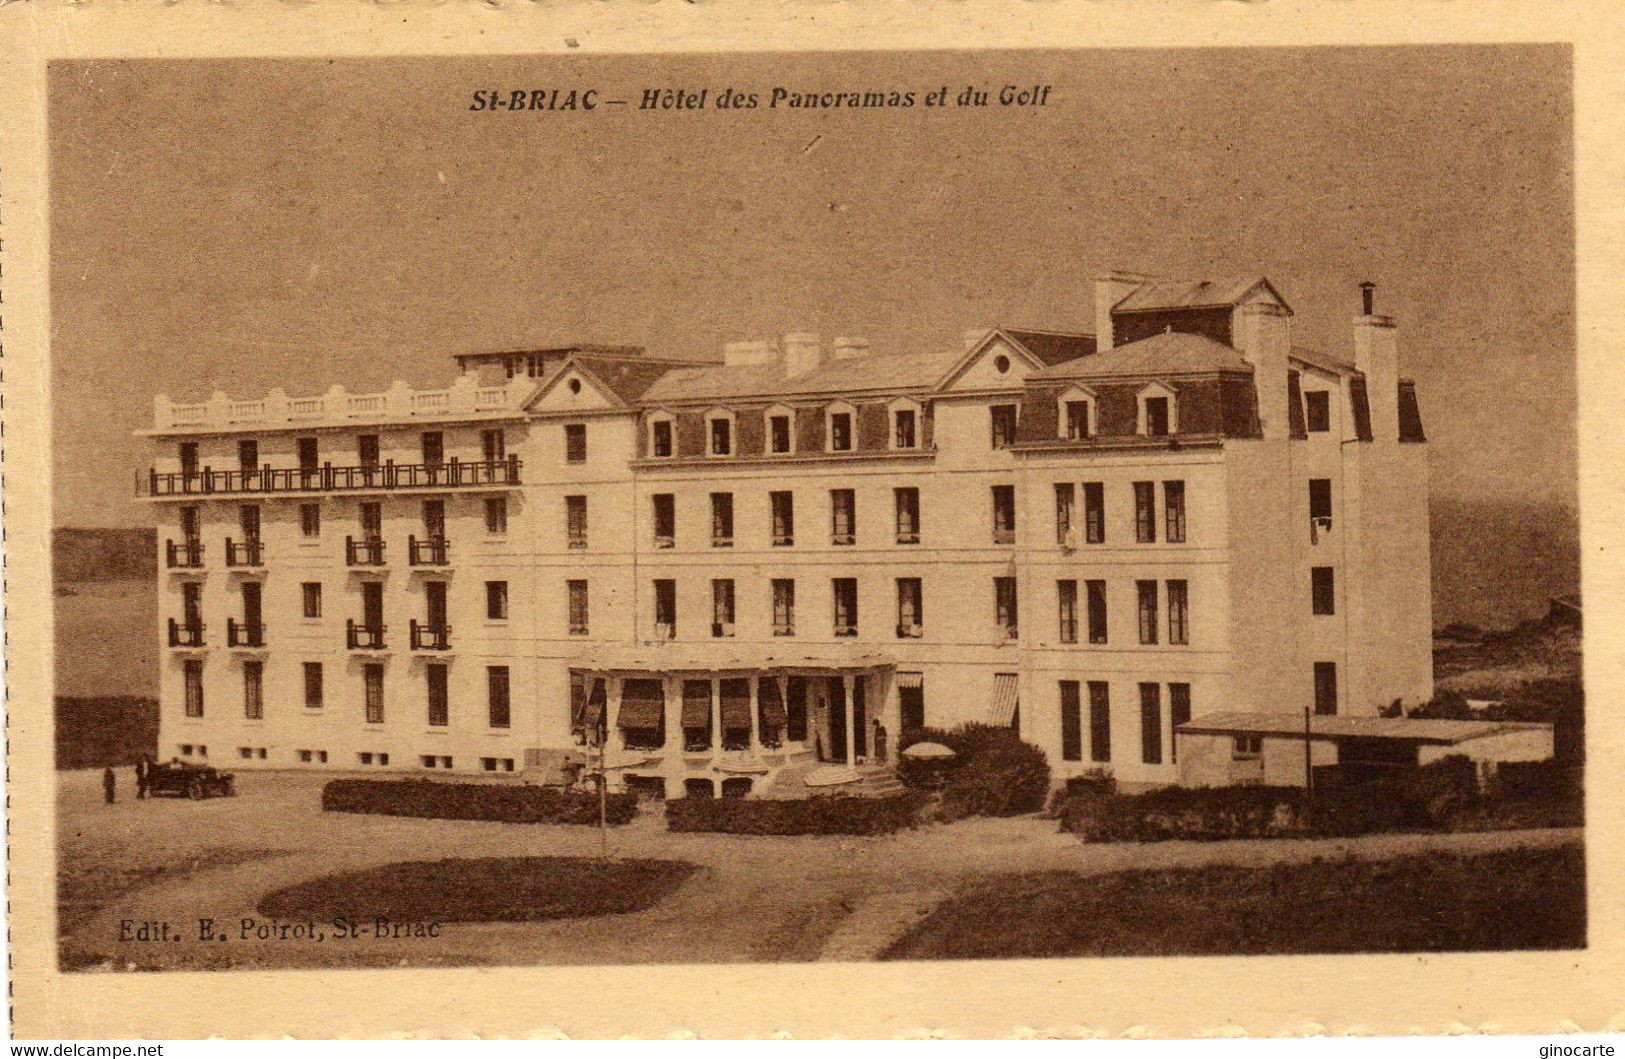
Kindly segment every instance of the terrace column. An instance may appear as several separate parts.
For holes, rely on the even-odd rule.
[[[759,677],[753,676],[748,679],[749,691],[748,698],[750,714],[749,739],[749,748],[753,756],[757,755],[761,749],[759,734]]]
[[[680,686],[677,680],[669,674],[662,674],[661,678],[664,710],[664,739],[662,749],[665,750],[675,737],[679,751],[682,749]],[[676,772],[680,775],[683,766],[680,754],[675,757],[676,763]],[[668,770],[671,768],[668,757]]]
[[[854,694],[855,680],[851,672],[844,672],[842,676],[844,692],[845,742],[846,763],[849,768],[856,768]]]
[[[621,708],[623,681],[619,675],[609,674],[605,677],[607,687],[605,724],[606,742],[607,746],[609,732],[616,730],[611,727],[618,720]],[[624,729],[620,734],[620,745],[624,750],[625,738]]]
[[[714,672],[710,677],[710,699],[709,703],[710,721],[711,752],[715,756],[721,749],[722,736],[720,710],[720,679]]]
[[[781,747],[785,754],[789,754],[788,717],[788,675],[782,670],[775,675],[778,688],[781,707],[785,713],[785,719],[780,733]]]

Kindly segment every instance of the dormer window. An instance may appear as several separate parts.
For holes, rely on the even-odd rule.
[[[794,452],[793,432],[794,416],[792,410],[783,406],[774,406],[766,410],[765,419],[767,446],[769,453],[782,455]]]
[[[718,411],[707,414],[708,455],[715,457],[725,457],[733,454],[733,414],[723,411]]]
[[[1063,392],[1058,399],[1058,418],[1059,436],[1066,440],[1083,440],[1094,436],[1098,428],[1094,394],[1090,391],[1074,386]]]
[[[831,406],[827,414],[828,442],[828,450],[832,452],[847,452],[853,450],[853,409],[844,403]]]
[[[920,410],[918,404],[911,400],[899,400],[890,406],[891,432],[891,447],[895,450],[913,450],[919,448],[919,438]]]
[[[652,458],[669,458],[675,455],[675,421],[669,413],[657,413],[650,418],[650,437],[649,450]]]
[[[1177,432],[1177,405],[1175,392],[1160,383],[1153,383],[1141,391],[1138,398],[1138,433],[1145,436],[1167,436]]]

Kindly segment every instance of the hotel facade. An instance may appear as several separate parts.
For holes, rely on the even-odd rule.
[[[1414,386],[1399,375],[1394,321],[1374,313],[1369,285],[1343,356],[1293,346],[1291,306],[1266,278],[1184,283],[1114,272],[1097,279],[1095,334],[980,327],[943,353],[874,351],[862,340],[799,335],[726,345],[720,359],[660,360],[632,347],[583,346],[462,356],[448,389],[292,395],[155,404],[155,462],[140,486],[158,522],[161,670],[160,754],[230,768],[309,768],[552,779],[605,734],[614,784],[677,795],[760,794],[868,783],[893,760],[902,731],[977,722],[1011,726],[1045,750],[1057,780],[1105,769],[1129,787],[1178,781],[1176,726],[1219,713],[1361,716],[1431,697],[1427,451]],[[1265,766],[1236,738],[1235,774]]]

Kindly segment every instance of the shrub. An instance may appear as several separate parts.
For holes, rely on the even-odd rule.
[[[912,787],[942,790],[937,814],[946,821],[973,816],[1011,816],[1043,810],[1049,789],[1050,770],[1043,750],[1022,740],[1013,729],[970,723],[949,731],[922,729],[906,732],[902,749],[917,742],[939,742],[955,752],[955,758],[945,762],[919,762],[902,755],[899,774],[903,782]]]
[[[821,796],[804,799],[724,799],[690,798],[667,800],[666,809],[668,830],[680,832],[713,832],[756,835],[882,835],[914,826],[925,800],[916,791],[881,797]]]
[[[1492,789],[1501,796],[1509,799],[1544,798],[1556,800],[1581,798],[1583,794],[1583,769],[1552,760],[1548,761],[1511,762],[1499,764]]]
[[[322,808],[326,811],[429,818],[529,823],[597,825],[601,805],[596,793],[561,788],[524,785],[443,782],[428,780],[345,780],[330,781],[323,789]],[[605,806],[607,823],[619,826],[630,821],[637,812],[637,798],[635,794],[614,793],[607,795]]]

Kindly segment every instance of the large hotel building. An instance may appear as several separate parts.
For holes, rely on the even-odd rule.
[[[634,347],[580,346],[462,356],[449,388],[354,394],[342,389],[184,404],[155,400],[156,463],[141,487],[157,513],[162,651],[160,754],[224,766],[550,776],[604,730],[617,783],[676,794],[765,793],[802,781],[867,783],[908,728],[979,722],[1011,726],[1046,751],[1057,779],[1105,768],[1127,786],[1176,782],[1174,727],[1205,715],[1371,715],[1431,696],[1427,453],[1414,387],[1398,373],[1394,321],[1373,313],[1369,285],[1346,352],[1332,355],[1292,345],[1292,308],[1266,278],[1180,283],[1115,272],[1097,279],[1095,334],[981,327],[944,352],[872,351],[864,340],[798,334],[725,346],[720,359],[659,360]]]

